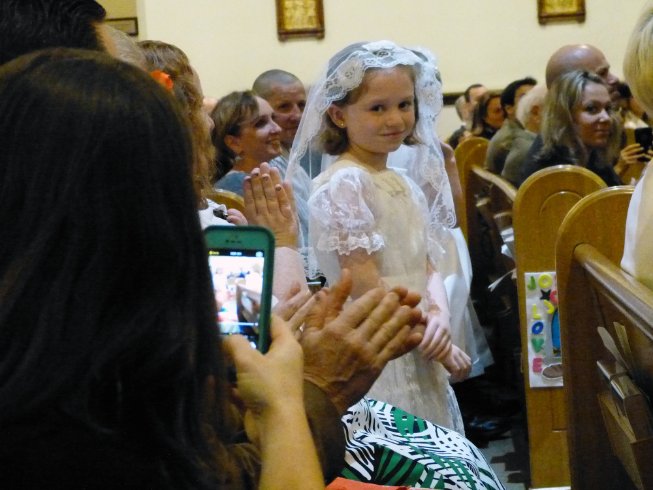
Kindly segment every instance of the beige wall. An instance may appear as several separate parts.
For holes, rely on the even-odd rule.
[[[330,55],[351,42],[363,40],[391,39],[401,44],[425,46],[433,51],[439,60],[446,92],[462,91],[470,83],[479,81],[491,88],[500,89],[514,79],[530,75],[542,80],[546,60],[555,49],[563,44],[583,42],[594,44],[604,51],[616,74],[620,75],[623,55],[628,36],[645,0],[586,0],[587,16],[585,23],[568,22],[539,26],[535,0],[324,0],[326,35],[323,40],[307,39],[279,42],[276,36],[275,0],[137,0],[141,39],[159,39],[176,44],[186,51],[199,73],[207,94],[221,96],[232,90],[248,88],[259,73],[270,68],[281,68],[294,73],[307,83],[311,82]],[[458,123],[452,108],[445,108],[438,131],[447,136]]]

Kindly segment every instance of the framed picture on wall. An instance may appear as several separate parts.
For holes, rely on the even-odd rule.
[[[127,17],[123,18],[116,18],[106,19],[105,23],[121,31],[130,36],[138,36],[138,21],[136,17]]]
[[[314,37],[319,39],[323,38],[325,33],[323,7],[323,0],[276,0],[277,25],[278,37],[282,42],[290,38],[305,37]]]
[[[584,22],[585,18],[585,0],[538,0],[538,19],[540,24],[544,24],[553,21],[557,21],[574,20],[580,22]]]

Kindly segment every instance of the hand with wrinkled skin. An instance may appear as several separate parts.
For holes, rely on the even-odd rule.
[[[347,409],[365,395],[388,362],[408,352],[417,346],[422,339],[424,329],[422,312],[416,307],[420,300],[420,296],[403,288],[397,288],[388,292],[380,288],[372,289],[357,299],[345,305],[352,286],[351,272],[343,268],[341,280],[328,290],[324,289],[315,294],[315,306],[308,312],[300,341],[305,355],[304,378],[322,389],[330,398],[340,413],[344,413]]]
[[[304,323],[305,319],[309,312],[314,306],[316,302],[315,298],[308,289],[302,288],[298,283],[293,283],[288,291],[286,297],[280,299],[273,309],[273,313],[285,320],[296,337],[299,338],[301,334],[300,328]]]

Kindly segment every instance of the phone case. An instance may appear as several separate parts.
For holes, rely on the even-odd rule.
[[[255,226],[211,226],[204,231],[208,252],[209,264],[211,268],[220,314],[236,316],[232,320],[234,325],[248,325],[247,331],[237,331],[229,333],[242,333],[252,338],[256,337],[256,346],[259,351],[266,352],[270,342],[269,330],[272,299],[272,289],[274,261],[274,237],[268,229]],[[221,318],[221,330],[230,321]],[[225,257],[220,263],[218,257]],[[230,310],[225,305],[231,306]]]

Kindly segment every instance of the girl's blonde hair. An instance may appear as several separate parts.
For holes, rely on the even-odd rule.
[[[650,85],[653,78],[653,2],[649,2],[638,20],[627,45],[623,66],[624,76],[634,96],[642,105],[647,113],[653,115],[653,90]]]

